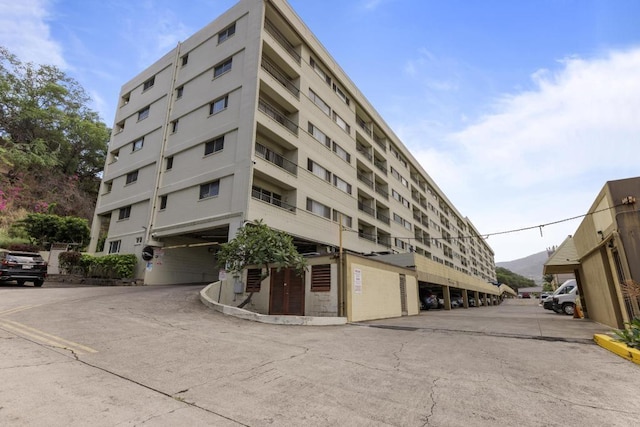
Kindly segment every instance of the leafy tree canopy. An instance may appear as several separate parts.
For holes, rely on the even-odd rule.
[[[103,167],[110,133],[110,129],[100,120],[98,114],[86,106],[90,99],[79,83],[54,66],[24,63],[0,45],[0,188],[4,191],[0,196],[0,210],[11,208],[22,208],[33,212],[37,203],[48,205],[56,203],[63,214],[78,213],[87,216],[82,206],[92,205],[97,195],[100,173]],[[31,194],[40,190],[39,186],[46,189],[38,194]],[[69,207],[70,203],[77,203],[76,207]],[[69,198],[71,193],[77,193],[75,197]]]
[[[531,279],[526,278],[503,267],[496,267],[496,274],[498,282],[506,284],[515,289],[526,287],[532,287],[536,286],[535,281]]]
[[[86,219],[74,217],[62,217],[57,215],[37,213],[30,213],[22,220],[18,222],[17,226],[24,229],[32,243],[43,249],[50,244],[55,242],[74,243],[78,244],[79,248],[85,247],[89,240],[90,234],[90,230]]]
[[[268,227],[261,219],[240,228],[234,239],[222,245],[217,255],[218,265],[232,273],[238,273],[250,266],[259,266],[264,267],[262,280],[269,276],[269,266],[273,265],[277,268],[292,267],[301,272],[306,268],[306,261],[298,252],[293,243],[292,237],[285,233]]]

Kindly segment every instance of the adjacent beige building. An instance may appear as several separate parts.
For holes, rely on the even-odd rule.
[[[544,265],[544,274],[573,273],[577,281],[583,310],[590,319],[615,328],[620,328],[635,317],[640,317],[640,247],[640,211],[637,206],[640,195],[640,177],[608,181],[595,199],[588,213],[583,220],[574,235],[567,238]]]
[[[138,275],[147,284],[211,282],[219,279],[215,260],[216,246],[231,239],[244,223],[259,219],[292,235],[300,252],[323,255],[343,251],[365,255],[409,253],[436,267],[438,280],[461,288],[495,280],[494,254],[467,217],[458,211],[316,38],[284,0],[243,0],[178,46],[122,87],[100,194],[95,212],[90,250],[96,253],[141,253],[146,246],[154,248],[153,260],[140,263]]]

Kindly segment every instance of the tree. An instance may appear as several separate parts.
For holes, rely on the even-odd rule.
[[[41,248],[45,248],[49,244],[54,242],[75,243],[81,248],[85,246],[89,242],[90,231],[87,220],[83,218],[71,217],[61,217],[57,215],[37,213],[29,213],[25,218],[18,222],[18,226],[25,230],[31,242]]]
[[[234,239],[222,245],[217,255],[218,265],[234,275],[239,274],[246,268],[250,266],[262,266],[261,281],[270,276],[270,266],[275,266],[278,270],[282,268],[293,267],[302,275],[306,267],[306,261],[298,252],[293,243],[292,237],[284,232],[272,229],[259,219],[240,228]],[[238,307],[243,308],[251,299],[253,291]]]
[[[526,287],[535,287],[535,282],[531,279],[526,278],[507,269],[503,267],[496,267],[496,274],[498,282],[506,284],[515,289]]]
[[[37,182],[66,187],[69,177],[76,177],[73,186],[88,194],[82,204],[92,204],[97,195],[99,180],[98,176],[103,167],[110,130],[87,105],[90,99],[79,83],[54,66],[23,63],[6,49],[0,46],[0,173],[0,186],[6,191],[17,187],[22,196],[16,207],[33,211],[33,203],[42,202],[50,204],[59,201],[50,199],[34,200],[26,194],[38,189]],[[57,193],[50,193],[50,197],[55,197]],[[68,200],[60,195],[60,200]]]

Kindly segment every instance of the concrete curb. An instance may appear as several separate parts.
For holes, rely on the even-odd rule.
[[[594,340],[599,346],[616,354],[632,362],[640,365],[640,350],[634,349],[629,347],[625,344],[621,342],[615,341],[612,337],[602,334],[594,334]]]
[[[200,291],[200,300],[207,306],[223,314],[247,320],[269,324],[294,325],[319,326],[333,326],[344,325],[347,323],[347,319],[343,317],[326,317],[302,316],[266,315],[257,313],[231,306],[221,304],[215,301],[208,295],[208,290],[216,283],[211,283]]]

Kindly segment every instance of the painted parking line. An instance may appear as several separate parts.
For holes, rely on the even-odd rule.
[[[8,315],[11,314],[30,309],[36,307],[40,306],[38,305],[29,305],[25,306],[21,306],[9,309],[2,311],[0,311],[0,316]]]
[[[77,354],[88,353],[97,353],[97,350],[91,348],[42,331],[17,322],[6,319],[0,319],[0,328],[10,331],[19,335],[29,337],[36,341],[53,346],[58,348],[70,350]]]

